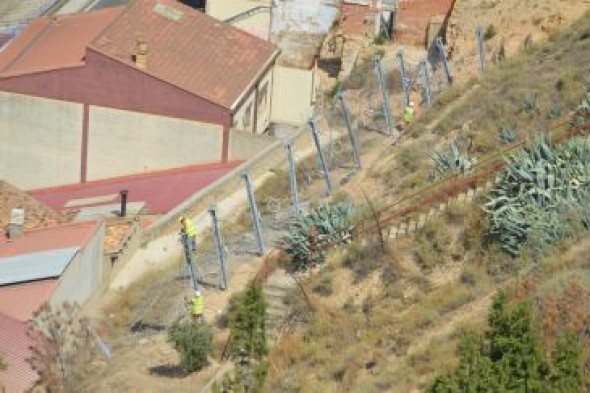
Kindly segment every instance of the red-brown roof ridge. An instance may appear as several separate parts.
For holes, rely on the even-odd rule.
[[[148,49],[147,68],[141,71],[200,97],[226,108],[232,109],[250,86],[257,80],[278,54],[278,50],[273,44],[198,11],[175,0],[141,0],[130,3],[124,11],[90,44],[89,48],[120,62],[136,68],[133,59],[139,41],[147,43]],[[154,7],[158,5],[181,17],[176,20],[156,11]]]

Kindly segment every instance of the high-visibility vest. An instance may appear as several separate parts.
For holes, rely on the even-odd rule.
[[[191,301],[191,311],[193,315],[198,316],[203,315],[204,311],[204,297],[202,296],[194,296]]]
[[[406,123],[410,123],[413,121],[414,113],[414,108],[413,108],[409,106],[407,107],[406,107],[404,111],[403,118]]]
[[[196,227],[194,223],[189,219],[187,218],[185,219],[186,233],[189,238],[191,237],[195,237],[196,235]]]

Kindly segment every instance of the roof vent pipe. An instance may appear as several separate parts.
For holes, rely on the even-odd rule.
[[[6,234],[8,238],[16,238],[22,236],[25,218],[25,212],[24,208],[17,207],[12,209],[10,216],[10,221],[7,232]]]
[[[127,189],[123,189],[119,191],[120,197],[120,216],[122,217],[126,217],[127,205],[128,191]]]
[[[136,53],[134,57],[135,64],[138,68],[142,69],[146,69],[148,65],[148,45],[147,43],[142,41],[138,41],[137,44],[136,49]]]

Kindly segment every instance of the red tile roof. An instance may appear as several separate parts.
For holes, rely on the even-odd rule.
[[[0,313],[3,313],[10,317],[19,321],[24,322],[32,318],[33,314],[46,302],[50,300],[52,294],[58,283],[58,279],[47,279],[26,283],[20,283],[16,285],[12,285],[0,286]]]
[[[40,202],[30,195],[11,185],[10,184],[0,180],[0,230],[5,231],[10,221],[10,215],[13,208],[25,208],[25,228],[29,229],[54,225],[65,222],[69,220],[65,215],[59,214],[49,207]]]
[[[0,76],[5,77],[32,73],[83,65],[87,45],[99,35],[101,31],[123,11],[124,7],[113,7],[93,12],[52,17],[44,17],[34,20],[28,26],[0,55]]]
[[[198,165],[136,175],[89,182],[80,184],[30,191],[35,197],[57,210],[63,210],[69,200],[95,197],[117,193],[122,189],[129,189],[128,202],[145,202],[148,212],[152,214],[161,214],[166,213],[198,191],[209,185],[239,165],[241,161],[233,161],[225,163]]]
[[[46,228],[42,228],[25,231],[24,235],[14,239],[0,238],[0,257],[5,257],[36,252],[52,250],[78,246],[83,247],[89,242],[101,223],[97,221],[82,221]]]
[[[107,56],[131,66],[135,67],[133,60],[139,41],[147,43],[148,49],[148,65],[144,72],[226,108],[232,108],[250,85],[256,82],[267,65],[279,54],[274,45],[189,7],[175,0],[142,0],[132,2],[128,7],[89,47]]]
[[[31,354],[29,347],[32,343],[26,333],[27,329],[26,324],[11,318],[4,314],[0,313],[0,354],[7,365],[7,369],[0,372],[0,385],[3,385],[7,393],[21,393],[29,390],[38,378],[36,372],[33,371],[26,360]]]

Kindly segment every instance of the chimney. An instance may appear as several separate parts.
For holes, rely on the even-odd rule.
[[[136,53],[134,57],[135,64],[138,68],[142,69],[146,69],[148,65],[148,45],[147,43],[142,41],[138,41],[137,44],[136,49]]]
[[[120,201],[121,205],[120,210],[120,216],[125,218],[126,214],[127,202],[128,190],[126,189],[122,189],[124,190],[120,190]]]
[[[24,222],[25,216],[25,212],[24,208],[17,207],[11,210],[10,221],[8,228],[7,235],[10,238],[16,238],[22,236],[23,232]]]

